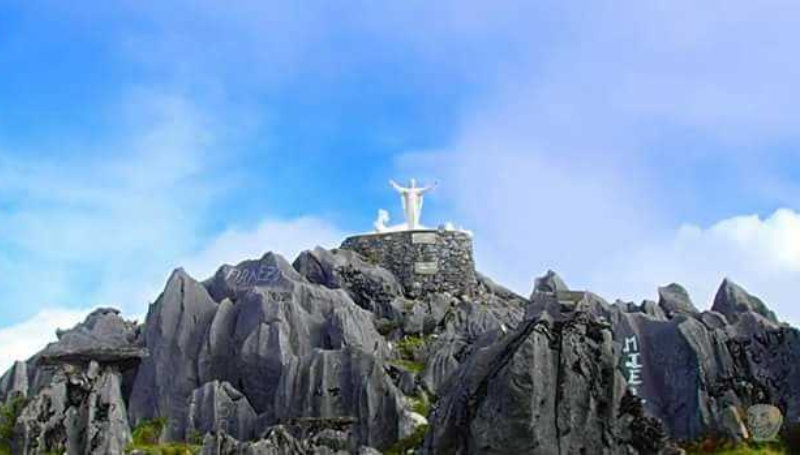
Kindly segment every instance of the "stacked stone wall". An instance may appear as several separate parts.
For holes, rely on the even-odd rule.
[[[398,279],[409,297],[418,298],[433,292],[447,292],[455,296],[472,295],[477,287],[472,239],[469,234],[458,231],[432,230],[419,230],[354,236],[345,240],[341,248],[357,252],[369,261],[390,270]]]

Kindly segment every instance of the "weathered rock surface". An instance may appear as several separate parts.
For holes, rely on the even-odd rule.
[[[18,445],[19,453],[32,454],[54,453],[64,451],[70,454],[90,454],[95,455],[122,454],[131,437],[124,401],[121,392],[121,380],[119,372],[112,367],[100,367],[94,364],[87,372],[67,368],[60,370],[51,384],[41,392],[26,406],[17,422],[17,433],[21,436]]]
[[[226,382],[212,381],[195,390],[190,399],[188,429],[189,434],[195,434],[204,435],[208,433],[215,433],[224,432],[240,440],[251,440],[255,435],[255,431],[257,415],[248,401],[246,397]]]
[[[136,325],[120,318],[117,310],[99,309],[90,314],[84,322],[69,330],[58,333],[59,340],[49,345],[35,357],[39,373],[47,372],[48,382],[31,397],[16,423],[15,453],[28,454],[56,453],[64,451],[70,454],[122,454],[131,437],[123,389],[123,376],[125,371],[135,368],[148,352],[138,345]],[[23,370],[23,364],[16,364],[15,369]]]
[[[768,309],[766,305],[759,299],[749,294],[742,288],[728,279],[725,279],[718,292],[715,298],[712,310],[720,313],[728,317],[731,321],[735,321],[740,314],[750,312],[758,314],[766,318],[772,322],[778,322],[774,313]]]
[[[551,270],[549,270],[544,276],[535,279],[534,292],[547,293],[554,293],[562,291],[569,291],[569,288],[562,278],[555,272]]]
[[[428,287],[413,286],[412,268],[384,255],[389,266],[346,249],[303,252],[292,264],[276,253],[220,268],[213,277],[202,283],[177,269],[141,325],[122,320],[116,310],[100,309],[27,362],[18,362],[0,378],[0,402],[20,393],[31,398],[17,424],[16,451],[23,454],[65,449],[73,453],[119,453],[130,438],[130,424],[163,416],[169,423],[162,437],[177,440],[205,435],[204,453],[243,454],[293,454],[376,453],[370,446],[384,451],[428,424],[426,453],[645,454],[673,450],[669,440],[695,439],[710,433],[744,437],[733,411],[761,403],[776,405],[791,423],[800,421],[800,332],[779,321],[764,303],[727,279],[721,286],[711,311],[698,311],[685,289],[676,283],[659,289],[659,302],[609,302],[590,292],[572,291],[554,271],[536,280],[530,299],[522,297],[477,273],[450,286],[428,279]],[[432,248],[437,260],[446,260],[441,243],[423,235],[409,254],[424,254]],[[394,267],[404,270],[402,279],[390,271]]]
[[[135,423],[164,416],[170,420],[165,434],[169,440],[184,440],[189,397],[200,384],[197,363],[202,345],[217,309],[217,304],[210,296],[204,286],[180,269],[173,272],[164,291],[150,307],[144,329],[144,341],[151,354],[138,369],[130,403],[131,420]]]
[[[13,394],[19,394],[25,396],[27,396],[29,388],[28,367],[26,363],[22,361],[16,361],[12,367],[0,378],[0,403]]]
[[[475,352],[451,378],[450,390],[441,400],[432,418],[432,426],[426,442],[426,451],[432,453],[527,453],[548,454],[571,453],[623,453],[614,433],[618,406],[625,382],[618,383],[611,329],[585,313],[576,313],[565,319],[555,319],[545,312],[539,319],[526,321],[515,331],[489,346]]]
[[[685,288],[678,284],[673,283],[667,286],[659,288],[659,300],[658,304],[666,316],[671,318],[679,314],[683,314],[690,315],[699,313]]]

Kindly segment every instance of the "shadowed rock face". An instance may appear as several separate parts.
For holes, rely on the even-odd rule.
[[[449,390],[434,414],[426,448],[430,453],[533,453],[548,454],[571,453],[622,453],[614,434],[618,405],[625,384],[616,378],[616,367],[610,328],[598,322],[585,313],[577,313],[566,319],[556,320],[546,312],[539,319],[526,321],[517,329],[491,345],[478,350],[454,373]]]
[[[185,435],[188,399],[194,390],[201,385],[197,365],[202,345],[217,309],[217,304],[209,295],[205,287],[180,269],[174,272],[168,281],[164,291],[150,307],[144,329],[144,341],[151,354],[141,365],[135,380],[130,405],[131,420],[135,423],[158,417],[169,417],[166,437],[172,440],[183,440]]]
[[[424,446],[425,453],[647,454],[666,448],[669,439],[695,439],[707,433],[742,434],[730,412],[761,402],[779,406],[789,422],[800,420],[800,332],[780,323],[762,302],[728,280],[723,283],[711,311],[698,311],[682,286],[674,284],[659,289],[659,302],[610,304],[593,293],[571,291],[554,271],[537,280],[530,299],[524,298],[478,274],[470,296],[436,292],[409,298],[392,273],[350,251],[317,249],[303,253],[291,264],[276,253],[220,268],[211,279],[201,283],[180,270],[174,272],[142,325],[124,321],[114,309],[99,309],[27,362],[19,362],[0,378],[0,402],[20,393],[30,398],[19,421],[15,443],[19,453],[66,449],[84,453],[113,453],[130,440],[130,424],[158,417],[169,419],[163,438],[179,440],[205,434],[204,453],[247,454],[376,453],[368,447],[386,449],[430,422]]]
[[[69,330],[58,333],[59,340],[49,345],[33,359],[37,377],[47,377],[47,382],[31,391],[31,398],[16,423],[18,438],[15,442],[14,453],[52,453],[99,454],[122,453],[132,437],[126,411],[123,382],[124,372],[135,368],[148,353],[138,342],[136,325],[119,317],[118,310],[100,309],[89,315],[84,322]],[[24,388],[26,364],[18,363],[12,371],[19,388]]]
[[[772,314],[759,301],[728,280],[722,284],[714,309],[725,310],[727,314],[715,311],[701,313],[672,311],[670,318],[656,310],[649,301],[640,306],[611,305],[590,293],[572,308],[587,311],[610,322],[616,348],[620,353],[619,367],[625,377],[645,400],[644,406],[647,412],[663,421],[671,437],[681,440],[696,439],[708,433],[726,433],[724,410],[731,406],[742,408],[761,402],[774,403],[787,415],[799,415],[800,398],[797,366],[800,362],[797,340],[800,332],[764,316]],[[675,303],[688,302],[686,294],[676,285],[661,290],[662,299],[658,306],[666,311],[681,306]],[[532,302],[528,312],[534,314],[554,307],[552,303],[541,298]],[[730,295],[737,304],[722,303]]]
[[[667,286],[659,288],[658,292],[659,296],[659,300],[658,304],[667,317],[673,317],[679,314],[693,315],[699,313],[685,288],[678,284],[673,283]]]
[[[19,394],[25,396],[27,396],[29,388],[28,367],[26,363],[21,361],[16,361],[9,371],[4,374],[0,379],[0,402],[3,402],[9,396],[13,394]]]
[[[189,416],[188,429],[190,434],[204,435],[208,433],[217,433],[223,431],[240,440],[250,440],[255,436],[254,432],[257,416],[246,397],[226,382],[215,381],[207,383],[193,392],[189,404]]]
[[[755,313],[767,319],[772,322],[778,323],[777,316],[759,299],[751,295],[741,287],[726,278],[718,291],[713,304],[712,310],[727,316],[729,320],[734,321],[743,313]]]
[[[534,292],[541,293],[553,293],[570,290],[562,278],[555,272],[549,269],[548,272],[543,276],[535,280]]]

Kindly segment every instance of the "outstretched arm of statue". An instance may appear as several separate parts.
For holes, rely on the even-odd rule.
[[[428,186],[423,188],[420,190],[420,194],[423,194],[428,192],[431,191],[437,187],[438,187],[438,181],[437,181],[432,184]]]
[[[389,182],[392,187],[397,191],[403,193],[407,190],[403,187],[398,184],[393,180],[390,180]]]

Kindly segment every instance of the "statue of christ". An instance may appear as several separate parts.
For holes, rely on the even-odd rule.
[[[416,180],[411,178],[409,187],[403,187],[392,180],[390,184],[394,189],[400,193],[407,222],[406,228],[410,230],[420,229],[420,220],[424,199],[423,195],[437,187],[438,183],[424,187],[417,187]]]

